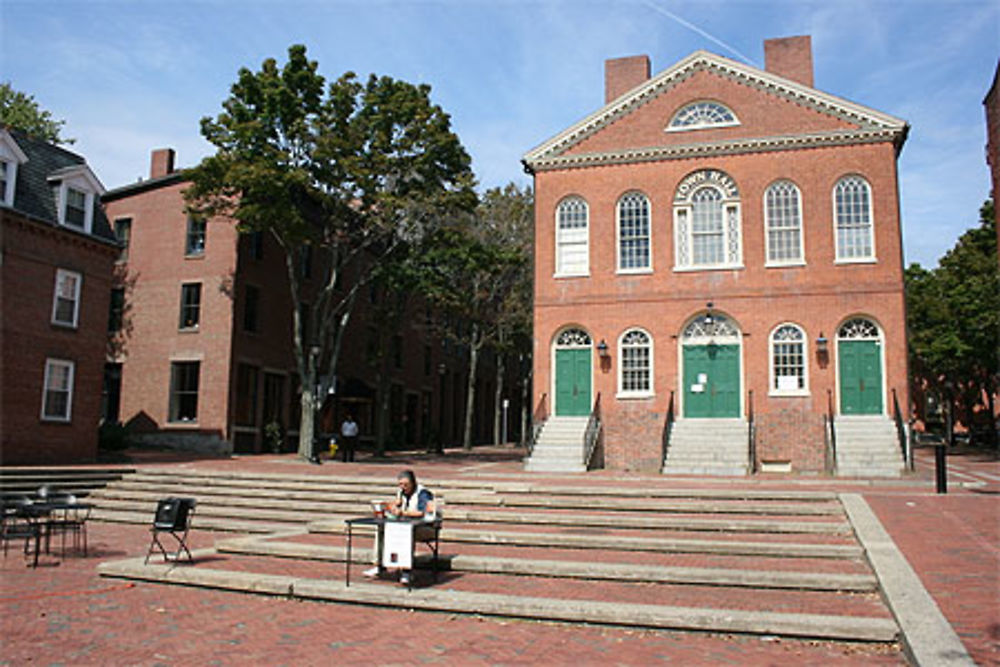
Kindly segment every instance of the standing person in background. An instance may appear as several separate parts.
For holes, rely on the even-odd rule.
[[[343,462],[353,462],[355,459],[355,451],[357,443],[359,429],[357,424],[354,420],[352,415],[348,413],[341,427],[341,434],[343,442],[342,449],[342,458]]]

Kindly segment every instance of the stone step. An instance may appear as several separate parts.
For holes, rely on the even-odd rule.
[[[791,515],[810,516],[843,515],[838,503],[795,502],[768,500],[733,502],[725,500],[664,500],[604,498],[596,502],[591,498],[526,495],[520,497],[456,495],[445,497],[449,514],[463,507],[542,508],[552,510],[568,509],[609,512],[672,513],[701,514]],[[367,512],[369,498],[361,495],[288,493],[281,496],[267,495],[234,495],[230,492],[214,490],[198,490],[195,494],[201,504],[223,504],[251,507],[292,508],[302,512],[321,513],[336,511]],[[155,489],[144,490],[113,487],[100,490],[91,495],[91,500],[103,507],[128,503],[134,505],[142,504],[145,509],[152,508],[163,495]]]
[[[275,595],[286,597],[448,612],[652,628],[694,630],[889,642],[896,639],[900,629],[891,619],[846,616],[748,611],[729,609],[682,608],[647,604],[608,602],[597,600],[568,600],[433,589],[407,589],[374,584],[356,583],[348,587],[342,582],[277,575],[229,571],[204,567],[178,567],[172,563],[143,565],[143,558],[101,564],[97,570],[102,576]]]
[[[631,563],[611,563],[588,561],[572,561],[465,555],[459,554],[442,557],[449,571],[568,578],[586,580],[637,581],[652,583],[808,590],[868,592],[877,589],[877,580],[872,574],[848,574],[711,568],[654,566]],[[309,544],[271,539],[244,538],[217,542],[214,548],[223,553],[341,562],[346,561],[346,547]],[[351,556],[352,563],[372,563],[372,553],[368,548],[353,548]],[[425,565],[430,559],[427,555],[421,555]]]

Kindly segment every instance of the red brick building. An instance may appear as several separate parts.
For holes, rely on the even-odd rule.
[[[109,304],[113,265],[119,250],[98,201],[104,189],[81,156],[0,125],[0,344],[0,465],[83,462],[93,460],[97,452],[103,366],[106,352]]]
[[[898,475],[902,460],[893,422],[895,394],[899,406],[908,406],[906,348],[897,159],[909,129],[904,121],[815,89],[809,36],[765,41],[765,71],[699,50],[652,78],[647,56],[607,61],[605,106],[528,153],[523,162],[534,173],[536,204],[534,399],[541,413],[551,415],[538,441],[546,444],[546,431],[576,423],[576,435],[535,450],[538,458],[580,436],[599,395],[604,464],[609,468],[733,474],[756,470],[821,471],[835,463],[840,474]],[[838,446],[835,460],[828,445],[835,439]],[[832,414],[836,429],[826,428]]]
[[[240,234],[230,219],[198,220],[185,213],[183,172],[175,170],[173,150],[153,151],[150,179],[109,191],[103,198],[107,214],[124,246],[116,302],[124,304],[119,354],[108,367],[112,411],[107,417],[127,423],[133,434],[145,441],[179,448],[224,452],[267,451],[266,426],[274,421],[282,427],[288,449],[296,447],[300,414],[300,392],[291,344],[292,312],[283,253],[270,237],[260,234]],[[371,441],[376,431],[376,407],[383,395],[388,404],[387,440],[405,445],[460,442],[467,364],[460,348],[443,344],[424,327],[425,313],[416,306],[398,330],[388,331],[374,313],[379,294],[371,291],[355,309],[341,354],[335,393],[325,407],[321,431],[334,432],[349,411],[361,427],[362,443]],[[489,432],[489,392],[492,385],[487,376],[480,385],[476,432],[480,437]],[[316,265],[303,278],[304,286],[323,275],[323,266]],[[382,356],[372,345],[379,336],[386,342]]]
[[[983,102],[985,109],[987,134],[986,151],[986,158],[991,174],[991,195],[995,204],[1000,188],[1000,63],[999,61],[993,82]],[[1000,224],[996,225],[998,244],[998,261],[1000,261]]]

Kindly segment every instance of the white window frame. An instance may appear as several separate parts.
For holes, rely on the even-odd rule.
[[[624,399],[649,398],[655,396],[655,360],[653,336],[646,329],[639,327],[631,327],[622,332],[617,341],[618,367],[617,377],[618,389],[616,398]],[[624,384],[625,358],[625,338],[630,334],[635,332],[640,333],[646,337],[647,341],[646,347],[648,352],[648,374],[647,378],[648,384],[647,389],[643,390],[625,389]],[[636,348],[640,346],[629,346]]]
[[[82,285],[83,277],[81,273],[62,269],[57,269],[55,277],[55,281],[52,306],[51,323],[57,326],[77,329],[79,324],[80,300],[82,290]],[[61,288],[63,281],[68,278],[75,279],[75,288],[72,296],[73,308],[72,321],[65,321],[57,319],[60,298],[68,299],[70,298],[61,295]]]
[[[7,166],[5,187],[0,190],[0,205],[13,206],[16,189],[17,174],[19,165],[28,161],[27,156],[6,129],[0,128],[0,161]]]
[[[806,264],[804,249],[804,234],[802,208],[802,196],[801,191],[795,183],[787,179],[781,179],[769,185],[765,191],[763,199],[764,217],[765,267],[774,267],[801,266]],[[771,208],[769,196],[773,189],[780,186],[789,186],[793,189],[796,199],[796,205],[798,217],[796,229],[798,233],[798,256],[794,258],[772,259],[771,230]],[[777,228],[781,231],[792,231],[792,227]]]
[[[723,172],[712,169],[704,169],[692,173],[679,184],[675,193],[673,208],[675,253],[674,272],[744,269],[743,257],[741,205],[739,191],[733,179]],[[720,204],[722,211],[723,239],[723,262],[710,264],[694,264],[693,224],[694,206],[694,196],[706,188],[713,188],[721,195]]]
[[[730,107],[716,100],[706,99],[692,101],[685,104],[672,115],[665,132],[680,132],[703,129],[731,127],[740,125],[739,119]],[[703,105],[713,105],[722,108],[731,116],[732,120],[719,122],[701,122],[689,125],[675,125],[679,117],[690,109]]]
[[[833,217],[832,221],[833,227],[835,258],[835,263],[842,264],[873,263],[877,262],[875,227],[874,221],[875,217],[873,192],[870,182],[864,177],[859,174],[846,174],[837,180],[831,192]],[[868,240],[871,251],[868,256],[843,257],[839,236],[839,213],[837,192],[843,183],[851,179],[858,179],[863,183],[867,191],[868,212]]]
[[[3,180],[4,187],[0,189],[0,204],[7,206],[12,206],[15,186],[17,167],[18,166],[16,161],[0,157],[0,168],[3,172],[4,182]]]
[[[69,360],[54,358],[47,358],[44,371],[44,378],[40,416],[42,421],[49,422],[69,423],[72,419],[73,392],[75,377],[75,363]],[[65,414],[55,415],[47,413],[47,399],[50,391],[58,391],[67,393]],[[68,387],[52,387],[52,377],[53,369],[59,367],[68,369],[67,382]]]
[[[58,224],[90,234],[93,226],[94,198],[94,192],[88,188],[81,182],[75,179],[71,181],[63,181],[60,186],[58,192]],[[66,215],[70,188],[84,194],[85,202],[83,228],[67,222]]]
[[[650,199],[643,192],[636,190],[631,190],[621,195],[616,204],[616,265],[618,274],[644,274],[653,272],[653,248],[652,225],[652,208]],[[646,222],[645,236],[647,247],[646,265],[637,267],[622,267],[622,260],[622,202],[629,197],[640,197],[644,200],[646,209]]]
[[[589,205],[585,199],[577,195],[571,195],[560,200],[556,207],[555,214],[555,278],[578,277],[586,277],[590,276],[589,267]],[[560,226],[561,211],[564,205],[576,202],[582,203],[585,216],[585,225],[582,232],[578,230],[563,232]],[[565,268],[564,250],[580,245],[585,245],[584,262],[578,267]]]
[[[809,359],[808,338],[804,327],[794,322],[782,322],[772,329],[768,336],[769,396],[810,396],[809,371]],[[777,387],[777,377],[775,362],[775,347],[780,344],[787,344],[787,341],[776,341],[775,336],[785,327],[791,327],[795,329],[801,334],[802,380],[802,387],[793,389],[782,389]]]

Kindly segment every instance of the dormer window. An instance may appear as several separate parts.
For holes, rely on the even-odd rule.
[[[12,203],[7,196],[8,187],[8,183],[11,179],[9,175],[10,169],[8,161],[0,159],[0,203],[8,204]]]
[[[47,179],[53,188],[58,224],[90,234],[92,229],[96,197],[104,193],[104,188],[85,164],[77,164],[59,169],[49,174]]]
[[[18,165],[27,162],[27,157],[9,132],[0,127],[0,205],[13,207]]]
[[[87,211],[87,193],[72,187],[67,187],[65,201],[64,224],[82,229],[86,227]]]
[[[740,124],[734,113],[727,107],[719,102],[711,101],[698,101],[685,106],[675,113],[667,128],[667,132],[692,130],[708,128],[735,126]]]

